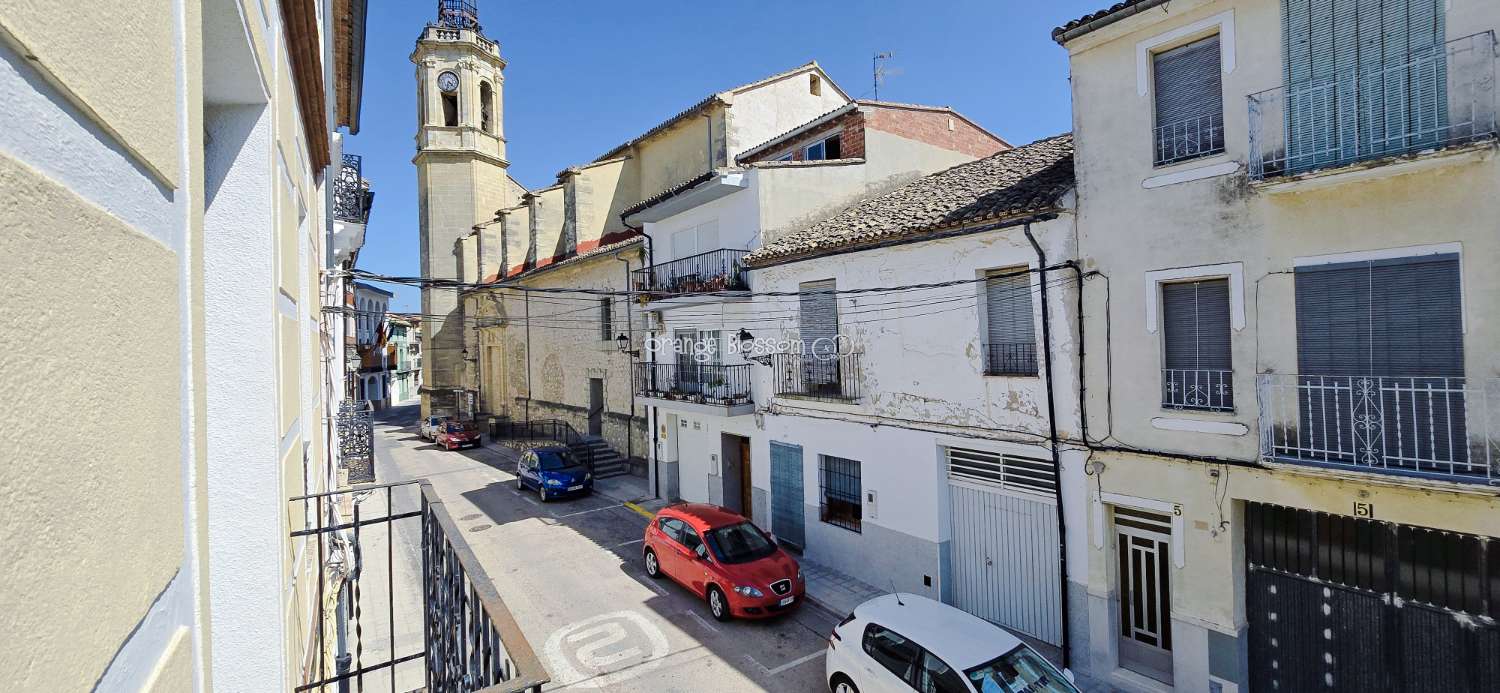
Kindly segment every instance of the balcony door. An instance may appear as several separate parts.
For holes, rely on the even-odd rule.
[[[1435,144],[1447,129],[1447,64],[1445,50],[1445,0],[1282,0],[1284,69],[1286,84],[1287,164],[1290,174]]]
[[[1298,365],[1297,399],[1299,430],[1295,438],[1301,456],[1334,464],[1372,466],[1417,473],[1465,473],[1468,460],[1459,255],[1443,255],[1297,267],[1295,282]]]

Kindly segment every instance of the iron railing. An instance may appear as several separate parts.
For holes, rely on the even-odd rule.
[[[1262,374],[1257,377],[1261,457],[1270,461],[1297,463],[1500,486],[1500,379],[1429,377],[1336,376],[1288,374]]]
[[[736,365],[657,363],[637,363],[635,367],[636,393],[641,396],[719,405],[749,404],[751,397],[751,366],[747,364]]]
[[[592,448],[588,445],[584,435],[580,433],[567,422],[559,419],[545,419],[521,421],[514,421],[507,419],[494,419],[490,425],[490,436],[495,440],[552,441],[568,447],[579,461],[585,463],[592,471],[595,466],[595,459]]]
[[[438,26],[460,29],[479,29],[477,5],[470,0],[438,0]]]
[[[775,394],[779,396],[799,397],[836,402],[851,402],[861,399],[860,382],[860,367],[861,357],[860,353],[838,354],[813,354],[780,353],[769,355],[775,383]]]
[[[374,481],[372,442],[373,434],[373,411],[369,402],[364,400],[346,399],[340,402],[335,418],[335,423],[340,453],[340,459],[348,474],[348,483],[365,483]]]
[[[1213,411],[1233,411],[1233,370],[1193,369],[1162,369],[1161,375],[1162,391],[1162,407],[1171,409]]]
[[[1038,362],[1035,342],[1007,342],[1005,343],[989,343],[986,347],[985,375],[996,376],[1036,376],[1038,372]]]
[[[315,543],[318,565],[317,604],[324,605],[330,590],[337,596],[338,614],[335,632],[331,632],[321,611],[317,617],[312,669],[295,691],[320,691],[411,690],[424,681],[426,691],[502,693],[539,692],[550,677],[451,517],[427,481],[359,485],[342,490],[291,497],[290,502],[307,507],[315,521],[290,535]],[[418,522],[421,562],[395,548],[405,520]],[[398,615],[423,622],[423,639],[398,638]],[[419,675],[401,665],[422,659],[424,671]],[[396,490],[418,488],[417,499],[404,495],[398,501]],[[329,643],[337,643],[336,660],[328,661]],[[372,594],[379,604],[366,604]]]
[[[1484,32],[1424,49],[1413,50],[1399,63],[1347,70],[1335,76],[1300,81],[1248,96],[1249,120],[1249,174],[1252,181],[1350,165],[1362,161],[1464,144],[1496,135],[1495,42],[1494,32]]]
[[[1154,164],[1160,166],[1223,152],[1225,148],[1224,121],[1222,112],[1157,126],[1154,131]]]
[[[362,160],[360,156],[351,154],[344,154],[342,164],[334,184],[333,216],[336,220],[363,224],[366,220],[366,190],[362,176]]]
[[[743,260],[749,250],[721,249],[683,258],[634,271],[634,283],[637,291],[655,292],[667,295],[653,298],[668,298],[673,295],[684,294],[748,290]]]

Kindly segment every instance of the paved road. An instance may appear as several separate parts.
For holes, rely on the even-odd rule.
[[[647,579],[640,562],[641,538],[647,520],[615,499],[600,495],[541,504],[533,494],[515,491],[511,457],[496,450],[445,452],[416,436],[416,407],[396,407],[378,416],[375,439],[377,481],[386,482],[425,477],[431,482],[552,675],[548,690],[661,691],[825,691],[822,653],[836,617],[809,604],[791,615],[764,622],[714,622],[703,603],[673,582]],[[416,522],[407,520],[395,529],[396,651],[421,648],[418,630],[417,610],[398,599],[403,592],[420,597],[415,584],[419,541]],[[366,600],[366,664],[389,651],[384,604]],[[364,579],[366,595],[381,594],[385,582],[385,546],[374,529],[368,533]],[[398,674],[398,691],[420,684],[420,668],[409,664]],[[368,518],[384,512],[385,498],[371,496],[360,505]],[[393,504],[397,514],[415,507],[415,495],[398,493]],[[386,690],[390,682],[383,675],[366,681],[370,690]]]

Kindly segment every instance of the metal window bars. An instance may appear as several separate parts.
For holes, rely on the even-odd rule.
[[[1223,113],[1215,113],[1157,126],[1154,130],[1154,164],[1160,166],[1225,152],[1225,135]]]
[[[776,395],[839,402],[857,402],[862,396],[860,384],[861,353],[839,354],[815,354],[779,353],[770,355]]]
[[[751,366],[747,364],[733,365],[658,363],[637,363],[635,367],[636,393],[641,396],[719,405],[745,404],[751,402]]]
[[[994,376],[1036,376],[1038,372],[1038,362],[1036,344],[1032,342],[1007,342],[1003,343],[991,343],[986,346],[985,375]]]
[[[426,480],[355,486],[342,490],[292,497],[289,502],[316,507],[313,525],[291,532],[290,538],[316,542],[317,605],[339,604],[332,633],[324,607],[317,612],[311,668],[294,691],[364,691],[388,681],[389,691],[411,690],[418,679],[428,691],[506,693],[537,692],[550,677],[442,503]],[[421,564],[396,549],[399,522],[418,521]],[[423,622],[422,642],[398,642],[399,615]],[[379,559],[365,550],[366,545],[384,543],[384,576],[368,574],[368,563]],[[423,675],[399,676],[404,663],[423,660]],[[399,585],[397,575],[419,575],[421,585]],[[336,642],[341,650],[333,662],[328,661],[329,645]],[[397,490],[411,488],[419,492],[397,500]],[[383,620],[384,630],[366,636],[366,624],[378,627]],[[372,518],[363,511],[372,506],[384,513]],[[365,602],[372,594],[378,600],[371,611]],[[403,595],[409,598],[398,611],[398,602]],[[373,580],[369,593],[364,584]]]
[[[856,532],[862,532],[862,491],[861,468],[858,461],[824,455],[820,457],[820,521]]]
[[[1334,76],[1302,80],[1248,96],[1249,122],[1249,177],[1254,181],[1350,165],[1363,161],[1459,145],[1497,135],[1495,81],[1496,46],[1494,32],[1484,32],[1426,48],[1414,49],[1398,62],[1347,70]]]
[[[749,250],[719,249],[633,271],[635,290],[664,294],[653,298],[669,298],[674,295],[748,290],[748,285],[743,260]]]
[[[1336,376],[1291,374],[1262,374],[1257,377],[1261,457],[1267,461],[1297,463],[1477,484],[1500,485],[1500,379],[1429,377]]]
[[[1198,369],[1161,369],[1162,407],[1171,409],[1228,412],[1234,410],[1232,370]]]

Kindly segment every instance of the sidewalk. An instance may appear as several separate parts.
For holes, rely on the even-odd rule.
[[[807,599],[841,617],[848,615],[860,604],[887,592],[852,577],[823,566],[805,561],[799,561],[805,578]]]

